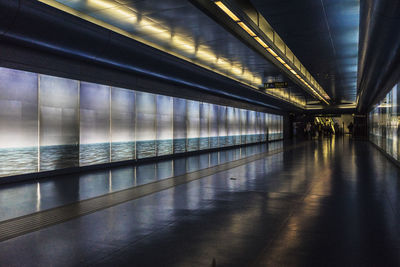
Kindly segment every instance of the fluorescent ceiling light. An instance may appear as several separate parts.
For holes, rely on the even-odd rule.
[[[233,13],[233,12],[229,10],[229,8],[224,5],[221,1],[218,1],[214,3],[223,11],[232,19],[237,22],[241,20]]]
[[[289,70],[293,70],[292,69],[288,64],[284,63],[283,65]]]
[[[268,48],[268,45],[262,40],[258,37],[257,36],[253,38],[259,43],[259,44],[265,48]]]
[[[256,35],[246,24],[242,22],[238,22],[238,25],[244,29],[250,36],[255,37]]]
[[[279,56],[270,48],[267,48],[267,51],[272,55],[275,57]]]
[[[283,64],[287,64],[286,63],[281,57],[277,56],[276,59]]]

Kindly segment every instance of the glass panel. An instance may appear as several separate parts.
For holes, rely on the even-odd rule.
[[[247,128],[247,112],[249,111],[241,109],[240,112],[240,117],[241,139],[241,144],[246,144]]]
[[[237,120],[236,115],[235,108],[231,107],[227,107],[226,109],[227,125],[227,146],[230,146],[235,145],[235,138],[237,134],[238,130]]]
[[[80,93],[80,150],[80,166],[95,164],[110,162],[110,88],[111,87],[92,83],[81,82]]]
[[[227,128],[226,123],[227,125],[226,111],[226,107],[224,106],[218,106],[218,125],[219,147],[223,147],[227,146]]]
[[[40,171],[45,171],[79,166],[79,83],[78,81],[44,75],[39,75],[40,83],[40,167]]]
[[[379,104],[368,114],[369,126],[369,132],[370,140],[374,143],[380,147],[395,159],[399,159],[399,131],[398,102],[398,93],[399,95],[398,85],[395,85],[393,88]]]
[[[255,132],[254,141],[256,142],[260,142],[261,138],[260,134],[261,132],[261,119],[260,119],[261,117],[260,112],[256,112],[255,115],[256,113],[256,119]]]
[[[234,144],[236,145],[240,145],[241,143],[241,131],[240,126],[241,122],[240,121],[240,109],[236,108],[233,108],[234,112],[234,116],[233,120],[234,122],[232,128],[233,128],[232,133],[232,134],[234,137]]]
[[[38,171],[38,75],[31,73],[22,71],[0,68],[0,163],[0,176],[13,175],[34,172]]]
[[[135,92],[131,90],[116,88],[111,88],[111,157],[111,161],[115,162],[125,160],[130,160],[135,158]]]
[[[195,101],[187,100],[187,139],[188,137],[187,144],[187,151],[195,151],[199,149],[200,126],[200,117],[199,102]]]
[[[174,98],[173,101],[173,113],[174,117],[173,121],[174,141],[174,153],[179,153],[186,152],[187,133],[186,116],[186,100],[184,99]]]
[[[210,148],[214,148],[218,147],[218,105],[210,104],[209,123],[210,144]]]
[[[173,153],[173,97],[157,95],[157,155],[167,155]]]
[[[255,142],[255,136],[256,118],[256,112],[254,111],[248,111],[247,114],[248,115],[247,120],[248,124],[247,125],[247,130],[246,143],[251,143]]]
[[[209,147],[209,118],[210,104],[204,103],[200,103],[200,135],[199,148],[202,149],[208,149]]]
[[[136,92],[136,143],[137,157],[138,159],[143,158],[152,157],[156,156],[156,149],[155,145],[156,135],[156,99],[154,94],[147,93],[143,92]]]

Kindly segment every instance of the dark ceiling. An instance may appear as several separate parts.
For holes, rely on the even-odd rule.
[[[359,27],[359,0],[250,0],[255,7],[266,19],[282,38],[294,53],[336,103],[347,103],[356,101]]]

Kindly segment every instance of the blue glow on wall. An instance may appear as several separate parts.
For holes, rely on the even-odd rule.
[[[0,68],[0,176],[5,176],[114,162],[159,156],[190,151],[264,141],[268,132],[271,141],[282,136],[282,117],[254,111],[143,92],[16,70]],[[193,162],[194,166],[199,162]]]

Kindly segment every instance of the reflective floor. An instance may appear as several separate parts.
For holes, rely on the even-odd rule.
[[[312,140],[301,146],[225,171],[84,216],[0,243],[0,266],[83,266],[88,265],[113,266],[211,266],[213,260],[219,266],[400,266],[400,176],[399,169],[368,142],[345,139]],[[48,188],[48,202],[70,199],[71,188],[65,189],[68,183],[64,181],[64,186]],[[105,183],[103,177],[94,175],[86,180],[88,193]],[[5,214],[3,201],[13,204],[1,193],[1,211]],[[27,200],[14,205],[14,209],[26,205]],[[83,194],[75,192],[75,201],[81,199]],[[119,184],[123,184],[124,176],[121,172]],[[13,199],[13,191],[9,191],[10,198]],[[40,193],[44,186],[40,183]],[[79,192],[83,188],[77,185]],[[127,172],[126,177],[133,177]]]
[[[268,151],[273,151],[282,148],[284,142],[278,141],[276,142],[251,145],[208,153],[150,163],[142,164],[135,166],[126,166],[113,168],[105,170],[91,171],[75,174],[51,177],[48,179],[41,179],[37,181],[18,183],[6,185],[0,185],[0,221],[9,219],[60,206],[117,191],[149,183],[222,164]]]

